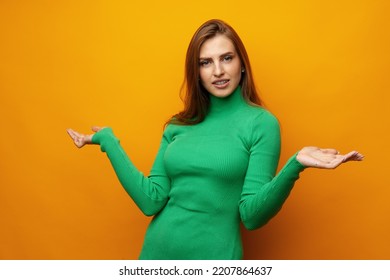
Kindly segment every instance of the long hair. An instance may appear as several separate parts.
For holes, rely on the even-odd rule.
[[[203,121],[208,111],[210,102],[209,94],[200,83],[200,70],[199,57],[201,47],[205,41],[220,34],[224,35],[231,40],[237,52],[242,65],[245,71],[242,75],[240,83],[242,94],[245,101],[249,104],[261,106],[261,101],[257,93],[254,82],[248,55],[244,46],[240,38],[233,28],[222,20],[213,19],[206,22],[200,26],[193,36],[188,46],[185,63],[185,77],[180,91],[185,94],[183,100],[185,109],[172,117],[167,123],[172,123],[186,125],[191,125],[199,123]]]

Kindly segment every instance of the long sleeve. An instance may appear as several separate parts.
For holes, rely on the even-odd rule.
[[[239,205],[239,209],[242,222],[246,228],[251,230],[256,229],[267,223],[272,217],[278,213],[289,194],[295,182],[299,178],[299,174],[305,167],[296,160],[296,155],[290,158],[286,164],[279,173],[275,176],[280,154],[280,129],[277,121],[270,113],[266,112],[254,120],[252,135],[252,145],[250,148],[250,157],[247,171]]]
[[[163,162],[163,158],[168,142],[166,134],[164,133],[156,158],[149,176],[145,177],[134,165],[123,149],[118,140],[113,133],[111,128],[105,128],[93,135],[92,142],[95,144],[99,144],[101,148],[101,151],[106,153],[110,161],[121,184],[136,204],[145,215],[150,216],[157,213],[166,205],[170,188],[170,180],[166,174]]]

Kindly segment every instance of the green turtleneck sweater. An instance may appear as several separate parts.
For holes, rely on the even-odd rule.
[[[195,125],[168,125],[164,132],[159,150],[149,176],[145,177],[142,173],[138,171],[124,151],[110,128],[105,128],[94,135],[92,141],[96,144],[100,144],[102,152],[106,152],[121,183],[131,197],[145,215],[154,216],[147,230],[140,259],[241,259],[243,254],[240,230],[240,221],[248,230],[256,229],[267,223],[280,209],[290,192],[304,166],[297,161],[295,155],[289,160],[279,173],[275,176],[280,154],[280,134],[279,125],[275,117],[263,108],[247,104],[243,99],[239,87],[230,96],[223,98],[210,96],[210,109],[204,121]]]

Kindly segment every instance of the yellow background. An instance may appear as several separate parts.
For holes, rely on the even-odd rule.
[[[309,169],[304,172],[282,210],[271,222],[260,230],[243,233],[246,259],[390,259],[389,147],[390,1],[342,1],[338,0],[318,1],[181,1],[4,1],[0,3],[0,243],[0,259],[137,259],[149,219],[143,216],[119,184],[105,155],[95,145],[77,150],[64,130],[69,127],[87,133],[92,125],[108,125],[112,127],[126,150],[140,170],[148,174],[159,144],[164,122],[182,108],[179,91],[183,76],[185,50],[192,35],[199,25],[211,18],[220,18],[231,24],[240,35],[249,53],[258,87],[265,104],[281,121],[283,146],[281,165],[297,150],[306,145],[337,148],[344,153],[354,149],[366,154],[365,162],[347,164],[334,171]]]

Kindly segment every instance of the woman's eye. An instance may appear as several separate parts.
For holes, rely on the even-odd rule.
[[[206,60],[202,60],[201,62],[200,60],[200,65],[203,66],[208,66],[210,63],[210,61]]]
[[[231,61],[232,60],[232,56],[229,55],[224,57],[224,61]]]

